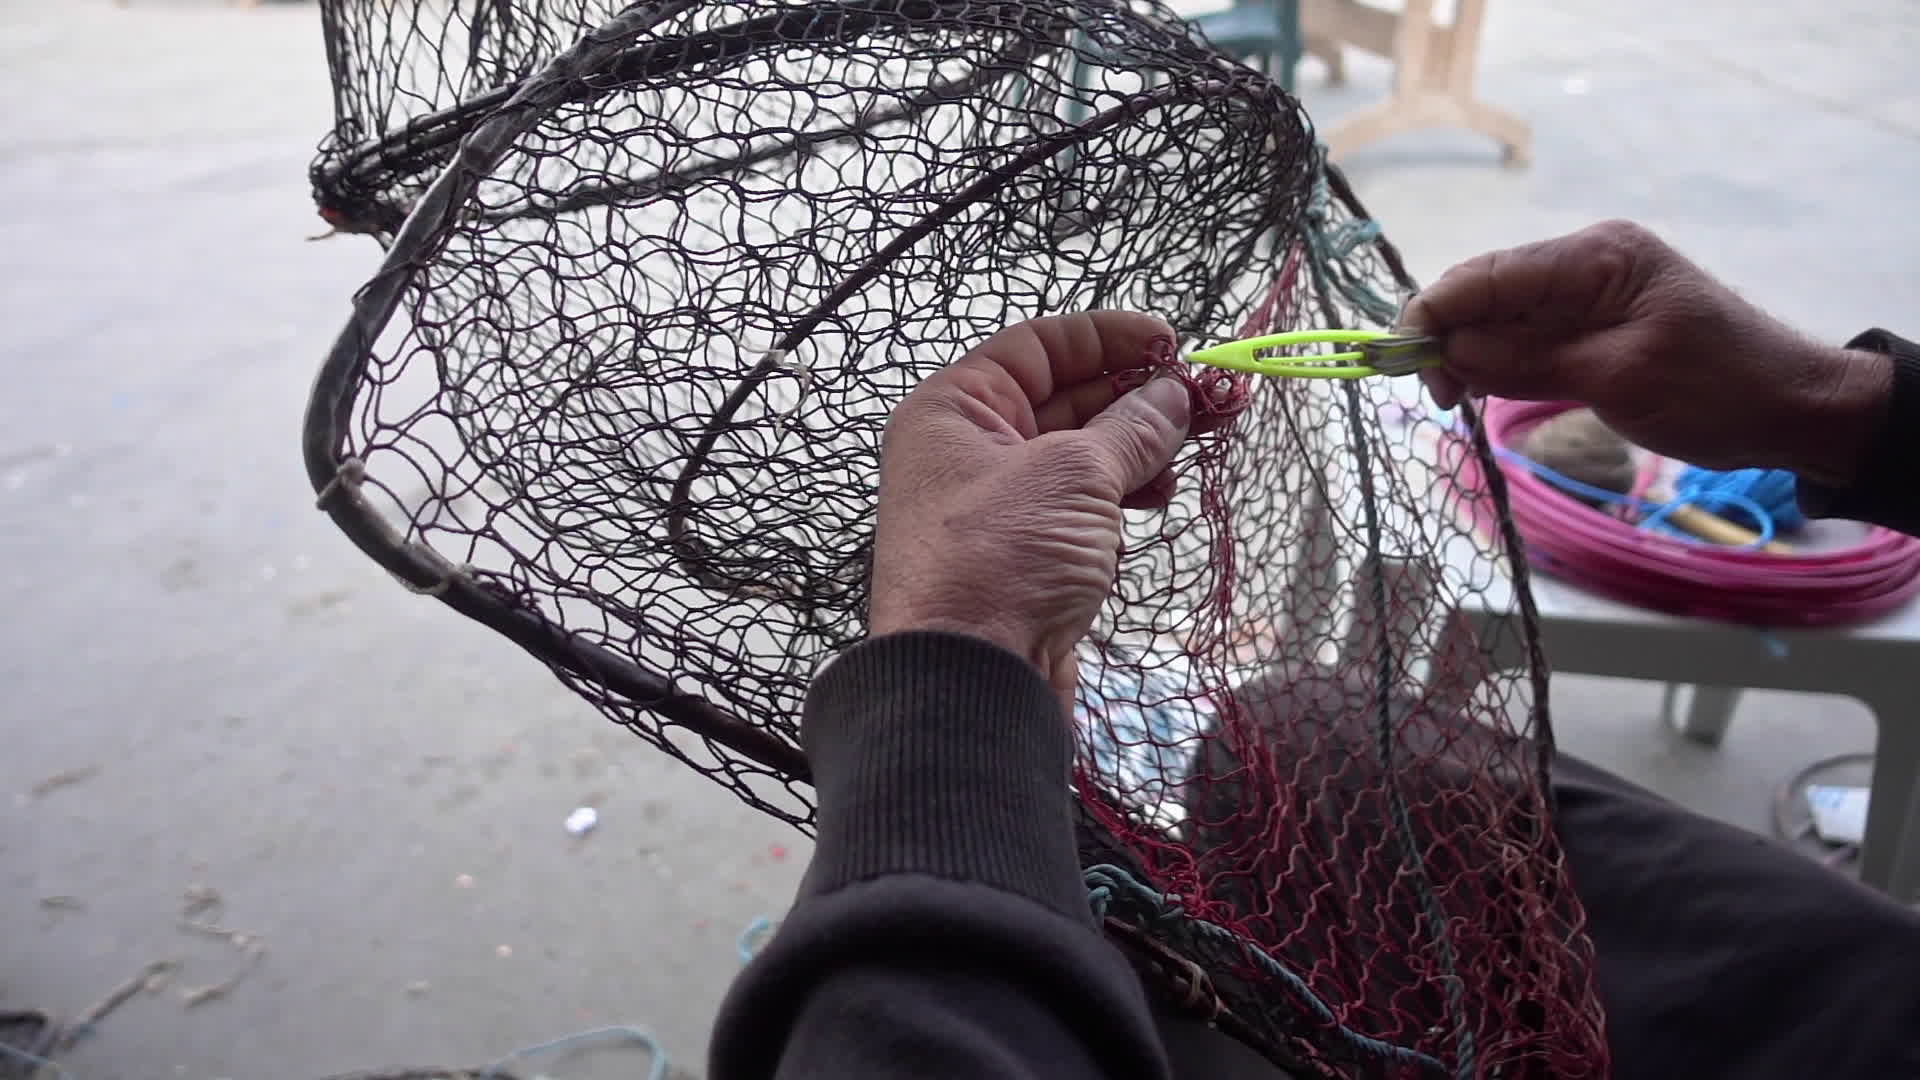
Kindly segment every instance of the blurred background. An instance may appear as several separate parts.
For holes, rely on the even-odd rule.
[[[564,1033],[615,1023],[651,1030],[678,1066],[698,1075],[714,1008],[736,970],[742,931],[782,912],[808,856],[806,841],[607,723],[502,638],[396,586],[317,513],[297,455],[298,421],[313,370],[380,251],[364,236],[321,241],[304,170],[331,117],[318,11],[311,3],[230,4],[216,0],[0,0],[0,701],[7,727],[0,743],[0,1009],[75,1015],[125,983],[156,973],[60,1060],[74,1079],[306,1077],[393,1064],[482,1064]],[[1640,220],[1801,330],[1836,342],[1872,325],[1920,332],[1920,220],[1913,191],[1920,168],[1920,8],[1904,0],[1758,5],[1732,0],[1490,0],[1481,45],[1479,96],[1530,125],[1531,162],[1510,168],[1486,136],[1445,130],[1407,134],[1359,147],[1344,161],[1365,201],[1425,281],[1468,255],[1621,216]],[[1773,789],[1808,760],[1873,745],[1866,710],[1844,699],[1749,693],[1719,749],[1684,742],[1663,723],[1656,684],[1568,677],[1553,684],[1562,743],[1689,806],[1764,831]],[[1388,94],[1388,63],[1351,53],[1339,88],[1311,58],[1297,72],[1300,93],[1322,129]],[[609,1055],[564,1075],[637,1075],[640,1058]],[[582,806],[597,811],[597,827],[576,836],[564,824]]]

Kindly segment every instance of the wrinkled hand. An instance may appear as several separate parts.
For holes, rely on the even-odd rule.
[[[1657,452],[1712,468],[1783,467],[1835,485],[1852,477],[1891,392],[1891,366],[1884,358],[1814,344],[1752,306],[1648,231],[1628,222],[1607,222],[1567,236],[1471,259],[1448,272],[1410,303],[1401,320],[1408,329],[1446,337],[1446,364],[1425,374],[1436,402],[1449,408],[1467,393],[1533,400],[1573,400],[1589,405],[1618,433]]]
[[[1173,494],[1169,463],[1189,429],[1192,405],[1188,391],[1177,379],[1161,378],[1117,396],[1113,374],[1146,366],[1150,347],[1170,347],[1173,334],[1162,321],[1136,313],[1100,312],[1034,320],[1006,329],[915,389],[893,412],[883,442],[870,612],[871,633],[932,629],[962,632],[994,642],[1031,660],[1068,701],[1077,677],[1075,650],[1114,584],[1122,535],[1122,508],[1162,507]]]

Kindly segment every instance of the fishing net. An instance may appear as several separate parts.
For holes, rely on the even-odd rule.
[[[1169,12],[1146,3],[949,0],[665,0],[327,0],[322,4],[338,117],[311,174],[322,216],[338,230],[376,235],[387,252],[316,379],[305,450],[322,509],[401,582],[510,637],[618,724],[802,831],[815,816],[796,724],[812,674],[862,637],[879,443],[888,412],[914,384],[1005,325],[1045,313],[1124,307],[1164,316],[1188,344],[1271,328],[1386,325],[1414,285],[1337,170],[1327,166],[1300,105],[1261,74],[1219,57]],[[1232,419],[1182,451],[1180,496],[1166,512],[1130,515],[1118,584],[1084,649],[1074,788],[1091,905],[1152,988],[1302,1076],[1599,1077],[1606,1068],[1587,937],[1551,822],[1545,688],[1522,566],[1476,415],[1436,416],[1407,382],[1248,381],[1186,370],[1202,406]]]

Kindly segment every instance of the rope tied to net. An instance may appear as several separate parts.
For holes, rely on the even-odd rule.
[[[1469,1022],[1464,987],[1448,921],[1425,865],[1425,856],[1400,784],[1401,766],[1396,759],[1396,727],[1390,701],[1396,661],[1391,648],[1379,649],[1374,671],[1379,761],[1385,781],[1384,792],[1400,862],[1431,931],[1456,1057],[1455,1076],[1463,1080],[1477,1073],[1477,1043]],[[1388,625],[1391,615],[1387,594],[1382,545],[1383,529],[1370,462],[1371,455],[1360,420],[1363,410],[1358,388],[1351,380],[1343,388],[1347,400],[1349,444],[1358,473],[1366,541],[1370,606],[1379,625]]]
[[[1373,287],[1364,273],[1351,267],[1348,262],[1359,250],[1380,240],[1382,233],[1378,222],[1370,218],[1343,218],[1335,212],[1335,201],[1328,179],[1327,150],[1323,144],[1316,144],[1317,165],[1304,216],[1303,236],[1315,276],[1332,284],[1337,292],[1369,319],[1382,326],[1391,326],[1398,320],[1400,306]]]
[[[1188,914],[1177,896],[1159,893],[1118,866],[1102,863],[1082,870],[1091,908],[1097,919],[1120,918],[1174,940],[1182,936],[1238,947],[1262,972],[1279,982],[1320,1023],[1351,1049],[1365,1056],[1443,1074],[1449,1072],[1441,1061],[1420,1051],[1367,1036],[1343,1025],[1332,1010],[1301,977],[1251,942],[1218,925]]]
[[[1427,871],[1421,845],[1399,782],[1401,765],[1396,759],[1397,732],[1390,703],[1396,663],[1392,647],[1381,647],[1375,656],[1374,673],[1379,762],[1385,782],[1383,791],[1402,870],[1430,928],[1441,990],[1444,995],[1456,1064],[1452,1074],[1463,1080],[1478,1072],[1479,1054],[1449,922]],[[1324,146],[1317,146],[1320,167],[1315,174],[1313,201],[1326,200],[1317,212],[1311,204],[1305,216],[1309,269],[1316,284],[1321,312],[1330,325],[1338,325],[1341,317],[1328,293],[1336,292],[1377,322],[1391,326],[1399,312],[1343,262],[1324,262],[1334,194]],[[1392,619],[1383,569],[1383,526],[1370,446],[1363,418],[1367,413],[1356,381],[1348,380],[1341,389],[1345,400],[1348,446],[1357,476],[1366,548],[1363,565],[1372,566],[1364,599],[1380,626],[1388,625]],[[1343,241],[1366,233],[1335,229],[1330,234]],[[1355,220],[1366,221],[1368,216],[1356,213]]]

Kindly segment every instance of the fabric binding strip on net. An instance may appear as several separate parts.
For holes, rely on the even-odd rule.
[[[318,503],[359,547],[408,586],[511,638],[609,717],[766,812],[808,831],[815,815],[796,723],[811,674],[862,636],[878,447],[887,412],[911,386],[1005,324],[1046,313],[1119,306],[1164,316],[1188,344],[1295,325],[1384,326],[1414,283],[1317,143],[1299,104],[1261,74],[1219,57],[1164,8],[1099,0],[744,2],[322,0],[337,119],[312,172],[322,217],[387,249],[317,377],[304,432]],[[1131,514],[1119,580],[1084,652],[1074,789],[1090,905],[1156,994],[1198,1013],[1300,1076],[1600,1077],[1607,1064],[1589,940],[1551,819],[1545,671],[1502,484],[1477,426],[1453,460],[1380,418],[1386,387],[1207,377],[1195,390],[1235,419],[1182,451],[1179,500],[1163,514]],[[1471,460],[1485,483],[1460,495],[1450,471]]]

